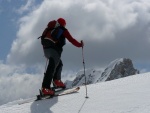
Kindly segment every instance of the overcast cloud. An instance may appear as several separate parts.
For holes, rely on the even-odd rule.
[[[86,68],[92,68],[97,67],[101,68],[107,66],[109,62],[117,58],[123,57],[132,59],[134,63],[139,65],[145,70],[147,70],[146,67],[142,67],[144,63],[145,64],[150,64],[150,51],[149,53],[150,45],[150,2],[147,0],[82,0],[84,1],[76,0],[73,1],[69,0],[44,0],[39,6],[34,6],[34,0],[28,0],[24,6],[21,6],[22,12],[29,11],[26,15],[22,16],[18,21],[19,28],[17,33],[16,38],[13,42],[9,54],[8,54],[6,63],[5,65],[2,61],[0,66],[5,70],[8,70],[5,77],[0,75],[0,85],[0,89],[2,88],[11,86],[9,93],[7,92],[8,95],[3,94],[3,96],[0,96],[0,100],[4,97],[11,98],[9,94],[15,89],[18,89],[20,92],[16,98],[25,97],[29,96],[34,95],[38,88],[40,87],[43,75],[41,74],[43,73],[46,59],[43,57],[43,53],[42,48],[40,42],[41,41],[36,39],[41,35],[47,24],[50,20],[57,19],[61,17],[65,18],[67,22],[67,29],[71,32],[72,36],[78,40],[78,41],[83,40],[85,44],[84,49],[84,54],[85,58]],[[66,75],[71,75],[68,73],[75,73],[75,71],[82,69],[82,52],[81,48],[76,48],[71,44],[67,42],[63,52],[62,57],[64,64],[63,76]],[[30,87],[28,91],[31,92],[32,89],[34,89],[33,94],[29,93],[24,93],[23,89],[29,86]],[[9,84],[9,85],[3,82],[4,77]],[[0,70],[1,73],[6,71]],[[1,102],[9,102],[4,100]],[[33,85],[29,84],[33,83]]]
[[[33,11],[19,19],[19,23],[20,27],[17,33],[17,39],[13,42],[11,50],[7,58],[7,63],[19,64],[32,65],[43,62],[43,52],[40,44],[40,40],[37,40],[37,37],[40,36],[43,30],[46,26],[49,21],[61,17],[65,18],[67,22],[67,28],[78,41],[84,40],[85,44],[85,53],[87,61],[89,67],[105,65],[112,60],[119,57],[128,57],[138,62],[140,60],[148,60],[150,55],[146,52],[149,50],[149,37],[150,7],[150,3],[145,0],[143,1],[138,0],[134,1],[126,0],[127,1],[117,0],[94,0],[92,1],[88,0],[84,0],[81,4],[81,1],[77,0],[73,1],[67,0],[63,1],[55,0],[45,0],[40,6],[34,7]],[[71,44],[67,44],[64,50],[63,57],[66,67],[74,68],[79,65],[79,60],[81,60],[81,49],[75,48]]]

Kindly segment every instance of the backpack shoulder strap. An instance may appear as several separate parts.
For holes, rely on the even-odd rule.
[[[46,27],[42,34],[42,36],[38,37],[38,39],[42,38],[43,40],[45,38],[47,33],[51,30],[55,29],[56,23],[57,23],[56,20],[52,20],[54,21],[50,21],[47,26],[47,29]]]

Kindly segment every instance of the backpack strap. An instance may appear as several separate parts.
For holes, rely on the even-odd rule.
[[[47,27],[42,35],[43,36],[41,36],[36,39],[41,39],[39,38],[44,39],[45,38],[47,33],[52,30],[56,28],[49,28]]]
[[[50,31],[51,31],[57,27],[58,25],[59,27],[59,23],[57,21],[53,20],[54,21],[50,21],[47,26],[47,28],[45,28],[44,33],[43,31],[42,36],[38,37],[38,39],[42,38],[43,40],[45,38],[47,33]]]
[[[51,37],[55,40],[59,40],[60,37],[63,33],[65,29],[63,28],[65,27],[59,26],[55,28],[51,31]]]
[[[47,26],[47,29],[46,27],[42,34],[43,35],[37,38],[40,39],[41,37],[41,43],[43,46],[44,47],[49,47],[49,45],[54,45],[52,44],[59,45],[65,45],[65,38],[62,36],[63,32],[67,29],[65,27],[61,26],[60,25],[57,21],[53,20],[55,21],[50,21]]]

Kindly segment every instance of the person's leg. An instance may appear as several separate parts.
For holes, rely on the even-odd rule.
[[[55,87],[66,88],[66,86],[61,80],[61,73],[63,65],[61,59],[58,65],[54,74],[53,80],[54,84]]]
[[[54,75],[53,79],[56,80],[61,80],[61,75],[63,64],[61,60],[60,61],[58,65],[54,74]]]
[[[54,60],[51,56],[49,59],[49,61],[46,71],[44,75],[42,86],[42,87],[50,89],[50,84],[52,81],[53,76],[55,68],[55,65]]]
[[[47,69],[44,76],[43,80],[42,87],[46,88],[50,88],[50,87],[52,80],[53,77],[58,64],[59,64],[60,58],[60,56],[56,50],[49,48],[50,49],[45,49],[44,51],[45,55],[49,60],[49,65],[48,63]]]

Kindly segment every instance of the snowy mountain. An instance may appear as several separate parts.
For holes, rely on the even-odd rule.
[[[86,78],[86,82],[87,84],[91,84],[99,82],[107,81],[116,79],[124,77],[133,75],[138,74],[139,74],[139,71],[133,67],[133,65],[132,60],[125,58],[119,58],[121,59],[117,59],[111,62],[104,71],[100,70],[96,71],[98,70],[92,69],[88,69],[85,71]],[[81,71],[77,73],[76,77],[72,82],[72,84],[70,80],[68,84],[66,81],[67,87],[69,87],[80,86],[84,84],[85,84],[85,79],[84,72],[82,71]]]
[[[113,80],[116,79],[129,76],[137,74],[139,74],[139,71],[133,67],[133,65],[132,60],[125,58],[120,58],[122,59],[117,59],[111,62],[104,71],[101,76],[101,78],[99,78],[98,82],[99,82],[105,78],[105,81]]]
[[[88,69],[85,71],[86,79],[86,83],[89,84],[96,83],[99,78],[101,77],[102,71],[98,71],[94,69]],[[80,86],[84,84],[85,82],[85,80],[84,71],[81,71],[77,73],[76,77],[73,81],[71,85],[72,85],[72,87],[76,86]]]
[[[83,85],[81,88],[78,92],[73,94],[56,97],[47,100],[37,101],[36,102],[32,101],[35,97],[25,100],[20,100],[13,102],[0,106],[0,113],[150,113],[150,89],[149,91],[150,83],[150,73],[146,73],[144,74],[140,74],[126,77],[119,79],[93,84],[87,86],[88,90],[88,94],[89,98],[85,98],[85,88]],[[19,103],[23,101],[28,101],[26,100],[30,100],[30,102],[25,104],[19,105]]]

